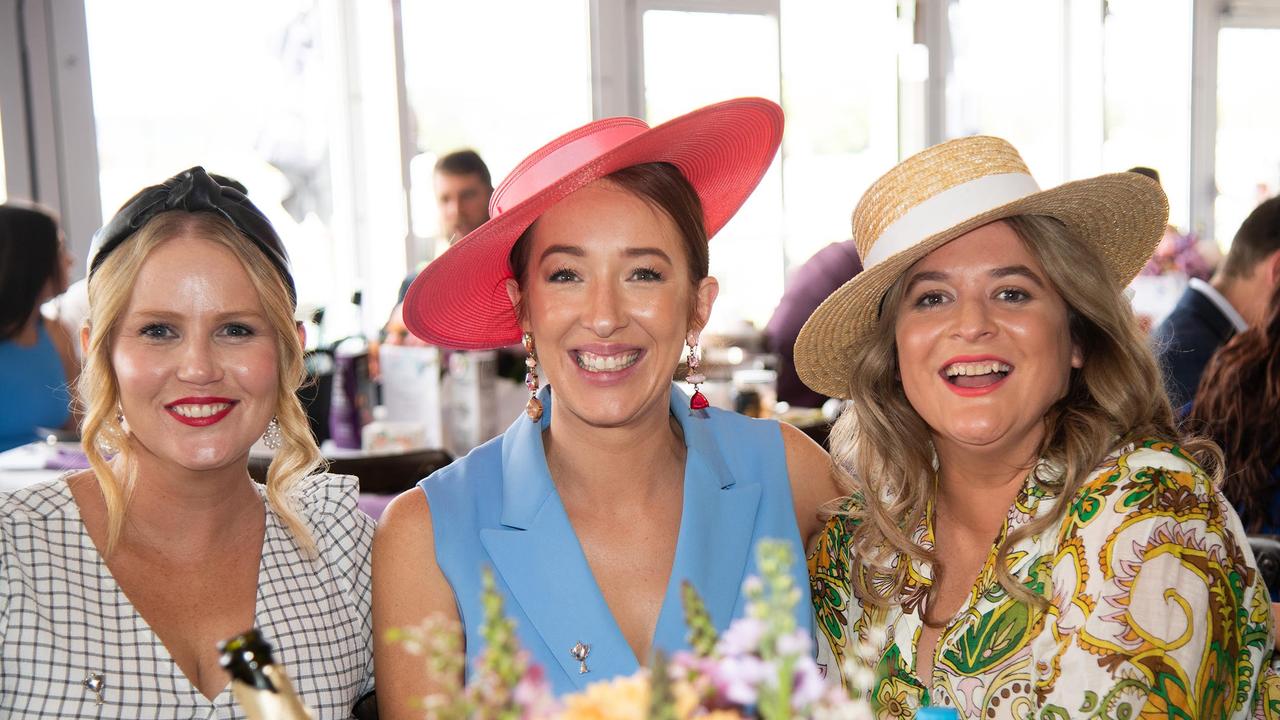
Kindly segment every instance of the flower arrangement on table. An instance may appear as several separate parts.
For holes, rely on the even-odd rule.
[[[484,577],[482,634],[486,645],[465,687],[461,683],[463,668],[461,634],[456,624],[430,619],[416,627],[392,630],[388,638],[425,659],[428,676],[441,691],[420,700],[425,717],[434,720],[485,718],[491,720],[710,720],[815,718],[821,720],[859,720],[872,718],[869,691],[874,677],[875,648],[856,648],[845,671],[857,689],[848,692],[825,680],[812,656],[812,637],[795,623],[793,609],[803,596],[787,572],[793,560],[787,544],[763,540],[756,549],[761,576],[749,578],[743,587],[748,599],[747,615],[734,621],[722,635],[718,634],[702,600],[687,582],[682,593],[691,649],[668,657],[658,650],[650,666],[634,675],[596,682],[579,692],[555,699],[543,671],[519,646],[513,622],[503,614],[503,601],[489,572]]]

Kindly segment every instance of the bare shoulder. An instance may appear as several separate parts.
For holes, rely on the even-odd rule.
[[[416,539],[432,542],[432,526],[429,506],[426,495],[420,488],[414,487],[394,498],[387,506],[380,517],[375,535],[375,542],[395,544]]]
[[[836,470],[827,452],[804,432],[787,423],[780,423],[797,522],[802,538],[806,541],[821,528],[822,522],[819,516],[819,508],[842,495],[836,476]]]
[[[422,697],[435,690],[427,681],[420,662],[416,662],[405,648],[387,637],[392,629],[416,627],[432,616],[457,622],[458,614],[452,589],[436,561],[433,528],[428,500],[421,489],[415,487],[397,497],[389,504],[381,517],[374,537],[373,560],[373,620],[375,673],[381,707],[385,699],[387,709],[382,716],[392,719],[418,717],[410,713],[413,698]]]

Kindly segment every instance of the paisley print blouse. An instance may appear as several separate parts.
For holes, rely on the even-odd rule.
[[[927,564],[911,562],[901,602],[885,610],[863,605],[851,594],[851,573],[859,571],[848,544],[856,521],[844,515],[831,518],[808,560],[818,625],[819,661],[829,676],[849,684],[847,658],[854,654],[854,644],[883,640],[870,654],[879,659],[870,693],[879,719],[910,718],[921,704],[955,707],[963,718],[1219,718],[1280,717],[1280,676],[1272,665],[1273,626],[1268,595],[1237,516],[1203,471],[1174,444],[1151,440],[1123,449],[1106,460],[1074,496],[1061,523],[1012,547],[1007,560],[1013,577],[1049,602],[1040,609],[1010,596],[995,579],[996,547],[1015,529],[1053,511],[1060,500],[1030,481],[1018,496],[966,603],[938,637],[930,690],[915,675],[915,650],[922,624],[922,604],[931,582]],[[924,547],[933,547],[931,507],[913,538]]]

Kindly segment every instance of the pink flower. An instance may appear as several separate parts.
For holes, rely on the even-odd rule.
[[[785,656],[811,656],[812,642],[809,633],[802,629],[798,629],[778,638],[776,647],[779,654]]]
[[[826,690],[826,686],[820,669],[814,660],[807,654],[797,658],[794,670],[792,698],[792,707],[797,710],[803,710],[822,699]]]
[[[718,654],[727,656],[759,653],[761,640],[766,630],[766,624],[760,619],[748,617],[744,617],[733,621],[718,641],[716,649]]]
[[[776,669],[759,658],[752,655],[726,656],[718,662],[714,678],[717,689],[728,701],[741,705],[752,705],[757,702],[760,684],[776,675]]]

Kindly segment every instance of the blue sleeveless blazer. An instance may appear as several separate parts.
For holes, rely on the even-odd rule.
[[[547,469],[541,432],[554,418],[550,387],[540,393],[546,411],[540,424],[522,416],[503,434],[420,482],[431,507],[437,563],[452,587],[465,633],[468,676],[484,643],[480,635],[482,569],[490,566],[522,645],[545,670],[556,695],[575,691],[594,681],[635,672],[640,666],[616,623],[596,583]],[[682,426],[687,450],[682,518],[672,570],[652,644],[668,652],[687,648],[680,582],[690,580],[704,599],[716,628],[723,631],[733,619],[744,615],[746,599],[740,588],[747,576],[759,573],[753,548],[760,539],[781,539],[791,546],[795,562],[791,572],[802,597],[796,607],[797,626],[812,631],[813,625],[803,547],[796,522],[780,427],[775,421],[757,420],[711,407],[708,418],[691,417],[688,397],[673,384],[670,395],[671,413]],[[569,651],[578,641],[591,645],[585,675]]]

